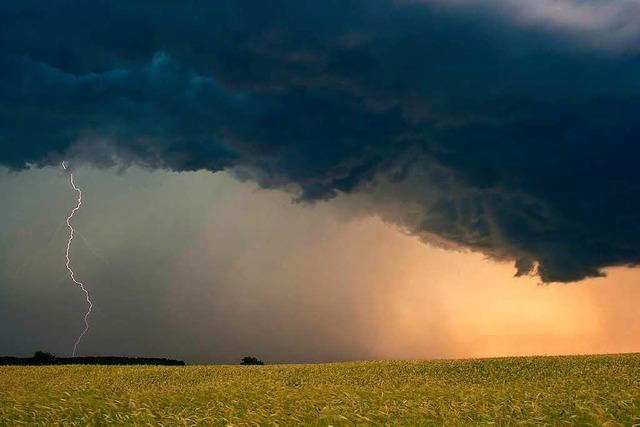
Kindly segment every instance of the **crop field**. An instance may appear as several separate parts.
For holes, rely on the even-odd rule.
[[[526,424],[596,424],[629,425],[640,424],[640,354],[627,355],[511,358],[410,362],[362,362],[306,365],[149,367],[145,366],[77,366],[0,367],[0,425],[98,424],[209,425],[344,425],[363,424],[425,425]]]

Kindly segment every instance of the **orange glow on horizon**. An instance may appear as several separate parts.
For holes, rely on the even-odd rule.
[[[387,311],[383,319],[391,326],[381,328],[382,333],[374,348],[380,358],[478,357],[625,352],[640,351],[640,315],[634,308],[634,302],[640,299],[639,270],[622,268],[610,269],[606,278],[591,279],[576,283],[542,285],[536,277],[515,277],[513,264],[490,261],[480,254],[465,252],[453,252],[425,245],[416,238],[395,233],[393,257],[409,260],[410,268],[406,269],[393,287],[389,286],[383,298]],[[394,228],[384,224],[377,225],[387,228]]]

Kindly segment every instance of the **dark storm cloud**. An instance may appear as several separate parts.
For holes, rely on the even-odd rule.
[[[511,0],[495,0],[480,7],[476,1],[433,2],[368,0],[310,2],[288,1],[149,2],[9,1],[0,2],[0,163],[13,168],[50,164],[68,156],[100,164],[131,163],[176,170],[236,170],[269,187],[298,185],[305,200],[327,199],[340,192],[374,192],[390,181],[384,203],[421,205],[421,211],[409,221],[395,219],[417,234],[441,238],[499,259],[515,259],[518,275],[537,270],[543,281],[571,281],[601,274],[602,267],[640,263],[640,177],[636,171],[640,153],[640,89],[639,22],[633,2],[542,1],[534,6]]]

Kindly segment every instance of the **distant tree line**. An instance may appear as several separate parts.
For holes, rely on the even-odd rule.
[[[48,352],[40,351],[36,351],[32,357],[23,358],[17,357],[4,357],[0,356],[0,365],[69,365],[74,364],[97,365],[156,365],[179,366],[185,366],[185,361],[162,358],[123,357],[107,356],[77,357],[58,357]],[[252,356],[247,356],[241,359],[241,365],[264,365],[264,362]]]
[[[0,365],[65,365],[76,364],[99,365],[153,365],[184,366],[185,361],[162,358],[142,358],[138,357],[134,358],[126,357],[104,356],[88,357],[57,357],[50,353],[41,351],[36,351],[33,357],[28,358],[8,357],[0,357]]]

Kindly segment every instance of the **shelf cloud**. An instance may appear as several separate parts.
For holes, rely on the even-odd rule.
[[[543,282],[569,282],[602,275],[602,268],[640,263],[640,176],[637,171],[640,154],[640,74],[638,2],[628,1],[564,1],[520,2],[515,0],[434,2],[377,0],[308,2],[287,1],[135,2],[53,0],[47,3],[25,0],[0,3],[0,164],[12,169],[50,165],[66,157],[100,166],[135,165],[179,171],[226,170],[270,188],[296,188],[298,199],[311,202],[343,194],[370,195],[377,212],[430,242],[443,242],[515,262],[517,275],[538,274]]]

